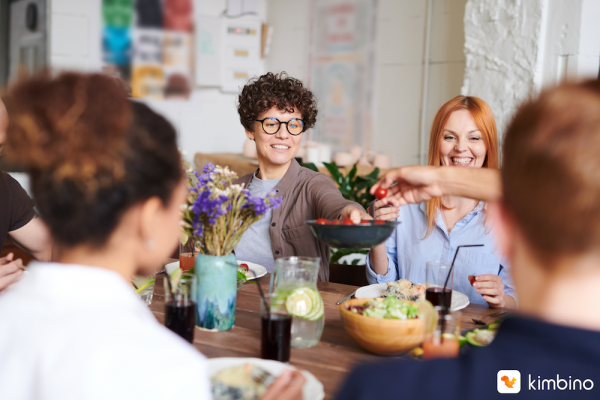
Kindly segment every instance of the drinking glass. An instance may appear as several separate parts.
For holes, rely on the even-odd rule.
[[[265,295],[266,304],[260,298],[261,308],[261,358],[264,359],[274,360],[287,363],[290,358],[291,334],[292,318],[287,311],[285,303],[285,297],[278,294],[274,293]]]
[[[197,279],[195,275],[191,274],[183,274],[177,283],[172,278],[170,287],[168,280],[169,278],[166,274],[164,278],[165,300],[165,326],[192,344],[194,337],[196,308],[196,304],[194,300],[197,298]]]
[[[459,341],[461,321],[461,312],[457,311],[444,313],[442,307],[436,305],[435,309],[439,316],[437,325],[433,332],[425,337],[423,344],[423,359],[442,358],[450,358],[458,356],[460,346]]]
[[[195,265],[195,259],[198,252],[196,248],[195,249],[196,243],[192,238],[188,238],[186,244],[180,244],[179,255],[180,267],[184,273],[188,271]]]
[[[152,301],[155,283],[155,274],[148,276],[134,276],[132,280],[133,285],[136,293],[147,305],[151,305]]]
[[[450,273],[451,267],[451,263],[442,261],[431,261],[426,263],[426,280],[425,284],[426,288],[426,300],[430,301],[435,306],[445,305],[449,310],[451,306],[451,302],[453,286],[453,281],[454,269]]]
[[[325,322],[323,301],[317,288],[317,281],[320,264],[320,257],[283,257],[275,260],[275,269],[272,273],[271,278],[270,291],[285,296],[293,296],[300,291],[305,293],[312,301],[308,302],[302,300],[303,295],[299,296],[299,301],[295,303],[297,313],[293,310],[292,331],[292,347],[301,349],[316,346],[321,338]]]

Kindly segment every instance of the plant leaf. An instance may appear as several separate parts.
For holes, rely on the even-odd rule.
[[[301,166],[316,172],[320,172],[319,171],[317,167],[314,163],[302,163]]]
[[[338,166],[334,163],[329,163],[325,162],[323,163],[335,181],[341,186],[343,182],[344,177],[343,176],[340,172]]]
[[[357,166],[358,162],[356,162],[353,166],[349,173],[348,173],[347,177],[349,181],[349,182],[353,182],[354,179],[356,175],[357,171]]]
[[[376,167],[372,172],[365,176],[366,179],[373,180],[377,180],[378,176],[380,171],[378,167]]]
[[[341,248],[331,252],[330,264],[331,263],[336,263],[344,256],[351,254],[366,254],[370,251],[367,249],[351,249]]]

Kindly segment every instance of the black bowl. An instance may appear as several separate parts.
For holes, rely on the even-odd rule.
[[[357,249],[372,248],[386,241],[391,235],[396,227],[401,222],[395,221],[386,221],[385,224],[376,224],[372,221],[355,225],[349,225],[317,224],[315,220],[306,221],[316,238],[333,248],[344,248]]]

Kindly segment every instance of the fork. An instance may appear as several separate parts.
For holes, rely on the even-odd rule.
[[[356,291],[356,290],[347,296],[343,298],[336,303],[336,305],[338,305],[342,303],[347,300],[349,300],[354,294],[355,296]]]
[[[249,377],[256,383],[259,385],[263,385],[267,387],[269,386],[270,382],[268,383],[266,382],[270,379],[273,380],[273,375],[261,368],[258,368],[255,366],[249,370]]]

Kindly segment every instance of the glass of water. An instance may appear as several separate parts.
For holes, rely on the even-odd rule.
[[[153,295],[155,283],[155,274],[154,274],[150,276],[135,276],[132,280],[132,284],[134,288],[137,295],[149,306],[152,302]]]

